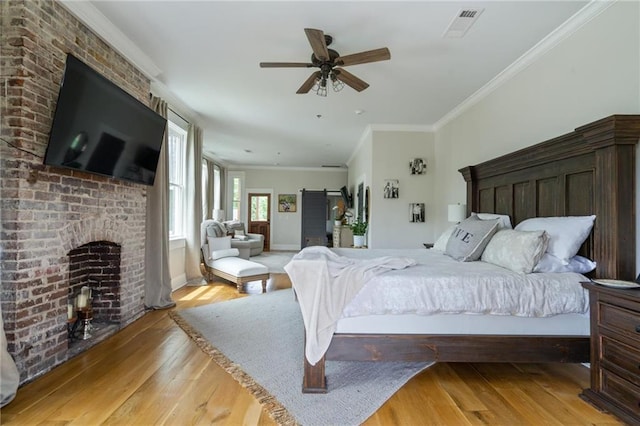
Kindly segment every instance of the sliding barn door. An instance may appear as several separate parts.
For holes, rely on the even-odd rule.
[[[327,213],[327,197],[326,190],[320,191],[309,191],[302,189],[302,208],[301,212],[302,216],[301,248],[317,245],[327,246],[327,233],[326,229]]]

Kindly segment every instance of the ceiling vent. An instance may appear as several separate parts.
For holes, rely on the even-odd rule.
[[[468,30],[478,18],[480,16],[484,9],[460,9],[449,25],[443,36],[449,38],[462,38]]]

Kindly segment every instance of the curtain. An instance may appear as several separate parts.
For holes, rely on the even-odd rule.
[[[172,308],[175,304],[171,297],[172,288],[169,267],[169,226],[168,222],[169,208],[168,143],[168,131],[165,127],[164,138],[160,153],[156,172],[154,185],[147,190],[147,198],[145,244],[145,307],[156,309]],[[152,96],[151,101],[151,108],[166,119],[168,115],[168,107],[166,102],[160,98]]]
[[[186,220],[186,230],[185,269],[188,285],[201,285],[206,284],[200,269],[201,255],[200,227],[202,220],[202,131],[197,125],[189,124],[187,137],[186,158],[187,179],[186,182],[186,200],[187,210],[185,218]]]

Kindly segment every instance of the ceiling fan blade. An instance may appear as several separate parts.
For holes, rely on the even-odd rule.
[[[354,75],[343,69],[337,68],[334,71],[336,78],[352,88],[357,91],[360,92],[364,90],[369,87],[369,84]]]
[[[304,30],[306,34],[313,51],[316,58],[321,61],[325,61],[329,60],[329,54],[326,43],[323,31],[315,29],[305,28]]]
[[[313,64],[309,63],[289,62],[261,62],[260,65],[261,68],[278,68],[299,67],[306,68],[313,67]]]
[[[320,71],[316,71],[303,83],[297,91],[296,93],[299,94],[304,94],[308,93],[315,83],[316,80],[321,76],[321,72]]]
[[[345,66],[388,60],[391,58],[389,49],[385,47],[385,48],[376,49],[353,54],[349,55],[343,56],[336,58],[335,63],[338,65]]]

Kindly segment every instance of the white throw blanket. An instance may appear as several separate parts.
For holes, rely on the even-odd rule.
[[[417,264],[414,259],[402,257],[381,257],[370,259],[354,259],[340,256],[325,247],[314,246],[303,249],[284,267],[290,278],[299,302],[306,332],[305,356],[310,364],[315,365],[324,355],[330,344],[337,322],[341,318],[345,306],[352,300],[367,281],[379,274],[394,269],[401,269]]]

